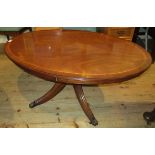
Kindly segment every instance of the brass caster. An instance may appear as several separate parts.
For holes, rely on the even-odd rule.
[[[33,108],[38,105],[36,103],[35,101],[29,104],[29,108]]]
[[[149,112],[145,112],[143,115],[144,120],[147,122],[147,125],[151,125],[151,123],[155,121],[155,108],[153,111]]]
[[[91,124],[95,126],[99,125],[98,124],[98,121],[94,118],[93,118],[90,123]]]

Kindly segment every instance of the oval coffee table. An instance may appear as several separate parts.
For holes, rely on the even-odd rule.
[[[151,58],[149,54],[142,48],[134,43],[102,34],[94,32],[85,31],[67,30],[52,30],[47,31],[28,32],[16,37],[10,42],[6,43],[5,49],[7,56],[18,66],[27,72],[36,76],[44,79],[50,81],[55,82],[55,85],[44,95],[38,99],[28,105],[32,108],[38,105],[42,104],[46,102],[55,96],[64,88],[67,83],[73,85],[76,95],[81,106],[86,115],[89,119],[91,124],[97,125],[98,123],[92,112],[86,99],[83,92],[82,85],[93,85],[117,82],[128,80],[137,76],[146,70],[151,64]]]

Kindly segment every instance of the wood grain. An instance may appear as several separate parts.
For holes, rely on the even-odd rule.
[[[135,29],[134,27],[107,27],[109,28],[105,28],[104,33],[105,33],[112,36],[120,38],[127,40],[132,41]]]
[[[55,30],[56,29],[61,30],[63,28],[59,27],[34,27],[33,30],[35,31],[48,30]]]
[[[30,109],[28,105],[31,101],[39,97],[47,91],[51,86],[51,82],[49,82],[33,76],[24,72],[14,65],[2,52],[2,48],[0,48],[0,78],[1,76],[0,85],[0,127],[28,128],[68,128],[77,128],[75,127],[84,128],[94,128],[94,126],[90,125],[85,115],[81,109],[74,93],[72,86],[66,86],[62,92],[48,103],[34,109]],[[111,127],[115,128],[119,127],[124,128],[144,128],[155,127],[155,123],[150,124],[152,125],[147,125],[142,116],[145,111],[151,111],[155,106],[155,64],[152,64],[150,68],[146,72],[140,76],[134,79],[122,83],[94,86],[93,87],[85,86],[83,87],[86,97],[90,104],[90,106],[99,122],[98,128],[107,128]]]
[[[115,82],[119,82],[134,77],[138,75],[144,71],[150,66],[151,62],[151,58],[149,54],[141,48],[131,43],[128,46],[128,42],[123,41],[118,39],[103,35],[99,35],[98,33],[93,33],[85,31],[68,31],[52,30],[50,31],[43,31],[32,33],[28,33],[20,36],[14,39],[6,45],[6,52],[9,58],[16,64],[27,72],[51,81],[56,81],[57,83],[50,91],[40,98],[36,100],[29,105],[31,108],[37,105],[41,104],[50,99],[63,89],[66,83],[76,84],[74,87],[76,94],[82,108],[90,121],[94,126],[98,124],[86,100],[82,89],[82,85],[77,84],[77,81],[83,84],[93,84]],[[127,61],[120,62],[123,58]],[[124,52],[124,50],[128,51],[130,49],[130,52]],[[133,54],[131,51],[135,51]]]
[[[151,62],[151,57],[144,49],[133,43],[102,34],[97,33],[93,32],[83,31],[72,31],[52,30],[50,31],[39,31],[30,33],[26,33],[17,37],[11,42],[7,43],[6,48],[6,53],[11,60],[19,66],[28,72],[37,76],[45,79],[51,81],[68,83],[81,84],[95,84],[117,82],[123,81],[134,77],[138,75],[144,71],[150,66]]]

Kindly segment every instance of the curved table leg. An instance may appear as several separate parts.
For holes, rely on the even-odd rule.
[[[94,126],[98,125],[98,122],[94,116],[92,112],[86,99],[84,95],[83,88],[82,90],[82,85],[73,85],[76,95],[81,106],[84,112],[89,119],[90,120],[90,124],[94,125]]]
[[[29,107],[32,108],[39,105],[44,103],[48,101],[58,94],[65,86],[65,84],[61,83],[55,83],[55,85],[44,95],[38,99],[29,104]]]

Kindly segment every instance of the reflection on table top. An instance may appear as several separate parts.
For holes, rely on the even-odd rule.
[[[114,79],[120,78],[124,78],[138,73],[143,71],[149,67],[151,63],[151,59],[149,54],[145,50],[139,46],[133,43],[116,38],[110,37],[110,36],[98,33],[86,31],[71,31],[53,30],[48,31],[41,31],[23,34],[17,37],[11,42],[6,45],[6,53],[9,57],[12,60],[16,63],[40,72],[44,72],[48,74],[59,75],[66,77],[89,78]]]

